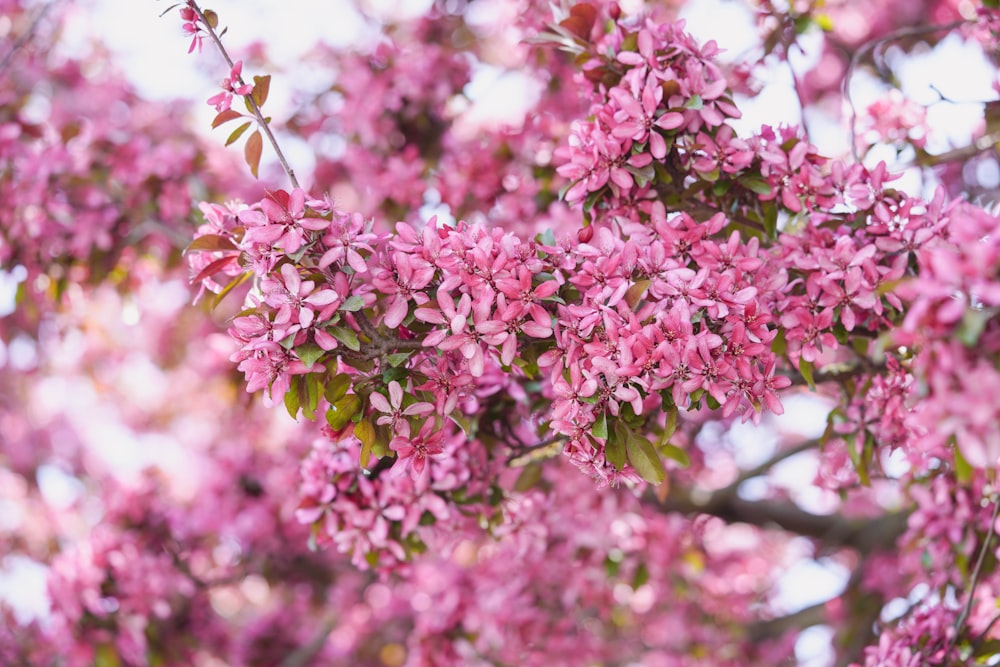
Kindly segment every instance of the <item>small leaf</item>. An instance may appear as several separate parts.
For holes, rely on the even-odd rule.
[[[625,295],[625,301],[631,309],[635,309],[636,305],[640,302],[652,281],[648,279],[643,279],[635,282],[628,290]]]
[[[604,439],[608,438],[607,416],[605,412],[602,412],[592,427],[592,435],[597,438]]]
[[[671,407],[666,413],[666,422],[661,440],[662,443],[667,443],[674,433],[675,433],[678,421],[678,411],[676,407]]]
[[[703,107],[703,101],[700,95],[694,94],[696,95],[692,95],[684,105],[685,109],[696,110],[701,110]]]
[[[212,123],[212,128],[214,129],[232,120],[243,117],[243,115],[236,111],[231,109],[225,109],[217,114]]]
[[[228,146],[232,144],[238,140],[252,124],[252,121],[247,121],[242,124],[233,131],[226,140],[225,145]]]
[[[400,367],[412,354],[412,352],[402,352],[400,353],[394,353],[386,356],[385,359],[391,367]]]
[[[234,251],[239,249],[233,242],[231,238],[222,235],[206,234],[195,239],[185,248],[184,253],[199,251]]]
[[[774,354],[778,356],[784,356],[787,350],[787,341],[785,336],[784,329],[778,329],[777,333],[771,344],[771,349]]]
[[[267,99],[269,91],[269,87],[271,79],[271,75],[266,75],[262,76],[253,76],[254,86],[250,94],[253,100],[259,108],[263,106]]]
[[[161,18],[174,9],[180,6],[181,6],[182,3],[175,3],[163,11],[159,16],[159,18]]]
[[[814,371],[814,367],[813,363],[804,359],[799,359],[799,369],[800,373],[807,384],[812,391],[815,391]]]
[[[252,271],[246,271],[235,277],[218,293],[214,297],[211,303],[211,307],[213,310],[218,307],[222,300],[236,288],[249,280],[254,275]]]
[[[351,328],[337,326],[332,328],[330,332],[337,340],[345,345],[349,349],[356,352],[361,350],[360,342],[355,332]]]
[[[208,25],[208,26],[214,30],[218,27],[219,20],[216,12],[210,9],[206,9],[202,12]]]
[[[299,358],[305,365],[307,368],[311,368],[317,360],[325,354],[325,350],[324,350],[314,343],[306,343],[295,348],[295,351]]]
[[[772,194],[772,189],[768,181],[762,178],[750,176],[740,178],[740,183],[749,190],[757,194],[766,196]]]
[[[609,436],[605,445],[605,458],[607,462],[612,464],[616,470],[621,471],[624,467],[626,460],[626,440],[627,434],[620,431],[621,424],[616,424],[614,430]]]
[[[304,395],[302,401],[302,406],[304,415],[308,419],[312,421],[316,418],[315,412],[318,406],[320,394],[320,375],[315,373],[311,373],[304,376]]]
[[[253,176],[257,179],[258,175],[259,165],[262,153],[263,141],[261,133],[258,129],[248,138],[245,148],[245,158]]]
[[[293,419],[297,419],[301,403],[300,399],[299,386],[300,376],[292,376],[290,387],[284,396],[284,404],[288,413]]]
[[[362,442],[362,447],[360,455],[360,464],[363,468],[367,468],[376,440],[375,430],[370,419],[363,419],[355,426],[354,435]]]
[[[332,405],[345,396],[352,383],[351,377],[343,373],[338,373],[327,383],[324,395],[327,401]]]
[[[777,205],[772,201],[764,202],[764,219],[763,221],[765,232],[772,240],[777,238],[777,230],[778,212]]]
[[[663,455],[677,463],[684,468],[688,468],[690,465],[690,459],[686,451],[679,447],[668,442],[660,445],[659,450]]]
[[[536,486],[542,479],[542,465],[538,463],[533,463],[525,467],[514,483],[514,490],[522,493],[530,490]]]
[[[355,312],[361,310],[364,306],[364,302],[363,298],[357,295],[352,295],[342,303],[339,309],[340,311]]]
[[[954,446],[953,451],[956,480],[963,485],[971,481],[973,473],[973,468],[965,458],[958,447]]]
[[[594,6],[585,2],[572,6],[569,17],[560,22],[559,26],[563,28],[574,36],[585,42],[589,41],[592,29],[597,17],[597,11]]]
[[[652,443],[646,438],[633,433],[629,432],[626,442],[626,450],[629,462],[639,475],[648,482],[655,485],[662,483],[667,476],[661,459]]]
[[[215,275],[231,264],[235,263],[239,258],[235,255],[231,255],[215,260],[205,267],[192,279],[191,283],[199,283],[205,279]]]
[[[330,426],[335,432],[343,429],[361,409],[361,400],[359,396],[355,394],[347,394],[331,406],[326,415],[327,421]]]

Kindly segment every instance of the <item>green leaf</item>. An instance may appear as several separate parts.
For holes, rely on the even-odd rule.
[[[973,469],[970,463],[966,460],[957,446],[953,446],[953,451],[956,480],[961,484],[965,484],[972,480]]]
[[[333,327],[330,331],[334,338],[345,345],[349,349],[356,352],[361,350],[360,342],[355,332],[351,328],[337,326],[339,327]]]
[[[785,336],[784,329],[779,328],[775,337],[772,342],[772,352],[779,357],[784,356],[787,350],[787,341]]]
[[[246,282],[254,275],[252,271],[246,271],[235,277],[217,294],[212,299],[211,307],[213,310],[218,307],[222,300],[237,287]]]
[[[361,409],[361,400],[359,396],[355,394],[348,394],[333,404],[326,414],[327,421],[330,426],[335,432],[343,429]]]
[[[342,303],[339,309],[340,311],[355,312],[361,310],[364,306],[364,302],[363,298],[357,295],[352,295]]]
[[[363,468],[367,468],[369,463],[370,457],[376,441],[376,435],[375,430],[370,419],[363,419],[355,425],[354,434],[362,443],[362,448],[360,454],[360,464]]]
[[[305,343],[295,348],[295,352],[307,368],[312,368],[316,361],[327,352],[314,343]]]
[[[652,442],[642,436],[629,432],[626,439],[626,451],[629,462],[639,475],[645,480],[655,485],[662,483],[665,479],[666,475],[663,463]]]
[[[767,180],[754,176],[748,176],[740,179],[740,183],[749,190],[757,194],[766,196],[772,194],[772,188]]]
[[[320,376],[316,373],[312,373],[304,375],[304,391],[305,395],[302,401],[303,412],[307,419],[311,420],[315,420],[316,416],[315,412],[318,406],[319,398],[321,394],[320,383]]]
[[[703,107],[703,101],[700,95],[695,94],[684,104],[684,108],[691,110],[701,110]]]
[[[532,463],[524,468],[518,477],[514,484],[514,490],[522,493],[530,490],[536,486],[542,479],[542,473],[543,471],[541,463]]]
[[[383,369],[382,376],[383,382],[387,384],[393,381],[401,381],[409,375],[408,369],[390,366],[388,366]]]
[[[971,309],[967,308],[963,314],[961,321],[956,332],[956,337],[967,347],[973,347],[977,345],[982,334],[988,322],[997,314],[995,309]]]
[[[777,238],[777,228],[778,212],[777,205],[772,201],[764,202],[764,219],[763,221],[765,232],[769,238],[773,240]]]
[[[119,656],[115,649],[110,644],[101,644],[96,651],[94,667],[120,667],[121,663]]]
[[[605,457],[606,461],[612,464],[616,470],[621,471],[624,467],[626,460],[626,443],[627,433],[622,433],[622,427],[620,423],[616,423],[614,430],[609,436],[605,445]]]
[[[605,412],[602,412],[592,427],[592,435],[597,438],[604,439],[608,438],[607,416]]]
[[[351,377],[343,373],[339,373],[332,378],[327,384],[325,391],[325,399],[332,405],[345,396],[352,383]]]
[[[225,143],[226,147],[236,142],[245,132],[252,125],[252,121],[247,121],[238,127],[230,134]]]
[[[812,391],[815,391],[814,370],[814,366],[812,362],[800,358],[799,363],[799,369],[800,373],[807,384]]]
[[[297,419],[301,403],[300,390],[300,376],[293,376],[291,379],[290,387],[284,396],[284,404],[288,413],[293,419]]]
[[[679,464],[684,468],[688,468],[690,465],[690,459],[686,451],[679,447],[668,442],[667,443],[661,444],[659,448],[660,453]]]
[[[385,358],[389,365],[394,367],[401,366],[412,354],[412,352],[402,352],[388,355]]]
[[[661,440],[662,444],[668,442],[671,437],[675,433],[678,421],[678,412],[679,412],[675,406],[671,406],[671,408],[666,411],[666,422]]]
[[[556,245],[556,239],[554,233],[551,229],[546,229],[545,231],[537,235],[535,241],[540,244],[551,247]]]

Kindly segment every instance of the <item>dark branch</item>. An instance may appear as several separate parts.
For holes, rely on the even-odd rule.
[[[728,523],[744,523],[764,528],[777,528],[798,535],[815,539],[825,546],[852,548],[863,554],[890,548],[905,530],[908,514],[903,512],[886,514],[876,519],[853,519],[834,514],[823,515],[806,512],[790,502],[767,500],[752,501],[743,499],[728,490],[708,494],[704,501],[689,490],[675,489],[661,503],[651,491],[644,496],[645,503],[666,512],[677,512],[688,515],[702,514],[717,517]]]

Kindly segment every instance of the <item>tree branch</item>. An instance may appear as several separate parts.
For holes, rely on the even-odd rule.
[[[752,501],[741,498],[727,488],[710,494],[703,499],[689,489],[673,489],[662,503],[651,491],[643,496],[644,503],[666,512],[677,512],[688,515],[704,514],[717,517],[728,523],[744,523],[764,528],[777,528],[798,535],[815,539],[825,546],[852,548],[863,554],[890,548],[905,530],[908,516],[905,512],[890,513],[875,519],[853,519],[834,514],[828,515],[813,514],[801,509],[792,503],[769,500]]]
[[[330,634],[336,626],[336,619],[334,615],[330,615],[323,623],[319,630],[311,640],[288,655],[281,663],[280,667],[304,667],[309,664],[314,657],[321,651],[326,641]]]
[[[250,93],[242,96],[251,108],[258,125],[268,139],[283,169],[288,176],[293,188],[300,188],[299,184],[293,170],[287,161],[260,108]],[[235,64],[222,43],[221,39],[214,29],[206,16],[194,0],[189,0],[189,6],[194,10],[228,65],[232,69]],[[238,79],[241,85],[246,84],[241,75]]]

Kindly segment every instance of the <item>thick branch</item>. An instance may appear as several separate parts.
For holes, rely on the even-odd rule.
[[[717,517],[729,523],[744,523],[765,528],[778,528],[794,534],[815,539],[827,546],[852,548],[863,554],[890,548],[905,529],[908,513],[891,513],[875,519],[853,519],[834,514],[823,515],[806,512],[790,502],[766,500],[752,501],[743,499],[727,490],[710,494],[703,500],[689,490],[674,489],[662,503],[650,492],[643,498],[646,503],[667,512],[677,512],[689,515],[703,514]]]

